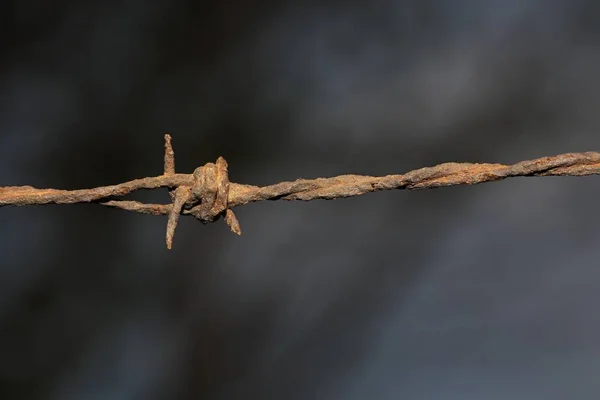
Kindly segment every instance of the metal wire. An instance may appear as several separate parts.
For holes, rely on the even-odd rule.
[[[525,161],[511,165],[480,163],[446,163],[411,171],[404,174],[378,177],[358,175],[342,175],[330,178],[302,179],[262,187],[229,182],[227,162],[221,157],[214,163],[209,163],[196,169],[192,174],[175,174],[175,158],[170,135],[165,134],[164,175],[137,179],[116,185],[78,190],[39,189],[29,186],[0,187],[0,206],[13,206],[78,203],[91,202],[135,212],[156,215],[168,215],[166,239],[167,247],[171,249],[175,229],[180,215],[192,215],[204,223],[214,222],[222,216],[233,232],[241,234],[239,222],[231,209],[252,202],[267,200],[294,200],[307,201],[319,199],[334,199],[361,195],[375,191],[398,189],[411,190],[458,185],[470,185],[501,180],[511,177],[528,176],[580,176],[600,174],[600,152],[569,153]],[[150,204],[112,199],[138,190],[168,188],[172,199],[172,204]]]

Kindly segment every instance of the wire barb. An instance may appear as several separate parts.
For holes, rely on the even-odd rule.
[[[166,133],[164,137],[165,139],[165,144],[164,167],[164,175],[171,175],[175,174],[175,157],[173,148],[171,142],[171,137],[169,133]]]
[[[174,192],[174,199],[172,207],[169,214],[168,219],[166,237],[166,243],[169,250],[172,248],[172,243],[179,217],[182,209],[184,205],[190,197],[190,189],[183,186],[179,186]]]
[[[180,215],[191,215],[206,225],[223,217],[232,232],[241,235],[240,223],[231,208],[254,202],[266,200],[294,200],[307,201],[319,199],[332,199],[356,196],[381,190],[403,189],[412,190],[459,185],[471,185],[520,176],[573,176],[600,175],[600,152],[569,153],[520,162],[512,165],[477,163],[447,163],[419,169],[400,175],[390,175],[379,177],[356,175],[345,175],[329,178],[301,179],[262,187],[229,182],[228,165],[223,157],[219,157],[215,163],[208,163],[198,168],[191,174],[180,174],[175,172],[175,157],[170,136],[167,132],[165,139],[164,170],[163,175],[138,179],[111,186],[77,190],[40,189],[29,186],[14,186],[0,187],[0,206],[13,206],[80,203],[91,202],[114,208],[146,214],[168,216],[166,239],[167,248],[171,249],[176,228]],[[148,189],[167,188],[171,198],[171,204],[147,204],[134,201],[108,199],[124,196],[138,190]]]

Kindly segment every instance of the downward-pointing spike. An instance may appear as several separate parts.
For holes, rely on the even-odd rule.
[[[173,205],[169,214],[168,219],[166,234],[166,244],[169,251],[172,247],[173,239],[180,214],[183,206],[189,197],[190,196],[190,192],[189,188],[185,187],[178,187],[174,192],[174,198]]]
[[[238,220],[234,213],[231,209],[227,209],[225,213],[225,221],[230,228],[232,232],[237,233],[235,234],[240,235],[242,234],[240,225]]]

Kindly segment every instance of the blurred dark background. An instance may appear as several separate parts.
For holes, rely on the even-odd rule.
[[[0,399],[597,399],[600,395],[600,271],[599,178],[516,178],[492,184],[413,192],[388,192],[335,201],[257,203],[236,209],[244,234],[235,237],[222,222],[205,226],[190,218],[182,218],[172,252],[164,248],[165,219],[88,205],[0,208]],[[450,161],[511,163],[547,155],[599,149],[600,116],[600,2],[568,0],[263,1],[28,1],[3,1],[0,10],[0,184],[72,189],[105,185],[162,173],[163,132],[172,132],[178,172],[187,172],[222,155],[229,161],[231,181],[259,185],[285,180],[351,173],[385,175]],[[167,192],[158,190],[131,196],[144,201],[168,202]]]

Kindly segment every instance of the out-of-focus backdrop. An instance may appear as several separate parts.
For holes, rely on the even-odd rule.
[[[600,395],[600,265],[599,177],[578,178],[520,178],[484,185],[412,192],[387,192],[335,201],[257,203],[236,209],[244,234],[237,238],[222,222],[206,226],[182,217],[172,252],[164,248],[166,219],[88,205],[0,208],[0,399],[597,399]],[[163,133],[172,132],[178,171],[187,172],[222,155],[229,161],[231,181],[259,185],[280,181],[352,173],[383,175],[451,161],[511,163],[541,156],[600,148],[600,117],[600,4],[596,1],[499,0],[329,1],[145,1],[111,2],[105,1],[3,1],[0,10],[0,184],[72,189],[105,185],[162,173]],[[167,192],[161,190],[132,195],[143,201],[168,202]]]

